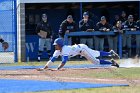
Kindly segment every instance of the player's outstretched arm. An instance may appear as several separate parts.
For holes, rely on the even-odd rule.
[[[47,70],[53,63],[51,60],[49,60],[46,65],[42,68],[38,68],[35,70],[40,71]]]
[[[55,57],[52,57],[43,68],[38,68],[35,70],[40,71],[47,70],[53,63],[56,59]]]
[[[65,64],[66,63],[62,63],[58,66],[57,70],[60,70]]]
[[[62,58],[62,62],[58,67],[57,69],[54,70],[59,70],[65,65],[68,60],[68,56],[63,56]]]

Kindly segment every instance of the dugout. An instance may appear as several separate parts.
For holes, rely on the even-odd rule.
[[[113,15],[118,14],[123,10],[130,14],[133,14],[137,20],[139,16],[139,3],[137,0],[133,1],[135,0],[113,0],[114,1],[108,0],[93,0],[95,1],[89,0],[75,0],[77,1],[70,0],[64,1],[66,0],[57,0],[53,1],[49,0],[38,0],[20,0],[20,2],[18,2],[18,24],[21,24],[19,25],[18,26],[18,40],[19,38],[18,46],[19,44],[18,51],[19,61],[27,61],[29,57],[31,59],[29,60],[34,60],[37,58],[38,40],[37,36],[35,32],[35,28],[37,23],[41,20],[41,15],[42,13],[46,13],[48,15],[48,19],[51,24],[56,37],[59,27],[59,26],[61,23],[67,16],[69,14],[73,15],[74,19],[78,25],[79,20],[82,18],[82,13],[85,11],[89,11],[90,13],[90,17],[95,23],[100,20],[100,16],[105,15],[111,24],[112,20],[111,21]]]

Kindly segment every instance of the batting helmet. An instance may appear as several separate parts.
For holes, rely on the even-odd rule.
[[[57,40],[56,38],[53,44],[53,45],[57,45],[61,47],[65,46],[64,45],[63,39],[61,38],[57,38]]]

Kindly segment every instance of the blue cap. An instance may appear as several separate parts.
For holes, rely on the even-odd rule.
[[[83,15],[84,16],[89,16],[88,12],[84,12]]]
[[[65,46],[64,45],[63,39],[61,38],[57,38],[57,40],[56,38],[53,44],[53,45],[57,45],[61,47]]]

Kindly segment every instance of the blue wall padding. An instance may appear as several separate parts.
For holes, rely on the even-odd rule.
[[[129,86],[126,84],[100,84],[94,83],[96,84],[88,83],[72,82],[68,82],[56,81],[58,82],[54,81],[43,81],[27,80],[15,80],[9,79],[11,80],[7,79],[0,79],[0,93],[11,93],[26,92],[44,91],[55,90],[65,90],[72,89],[87,88],[96,88],[105,87],[120,86]]]

